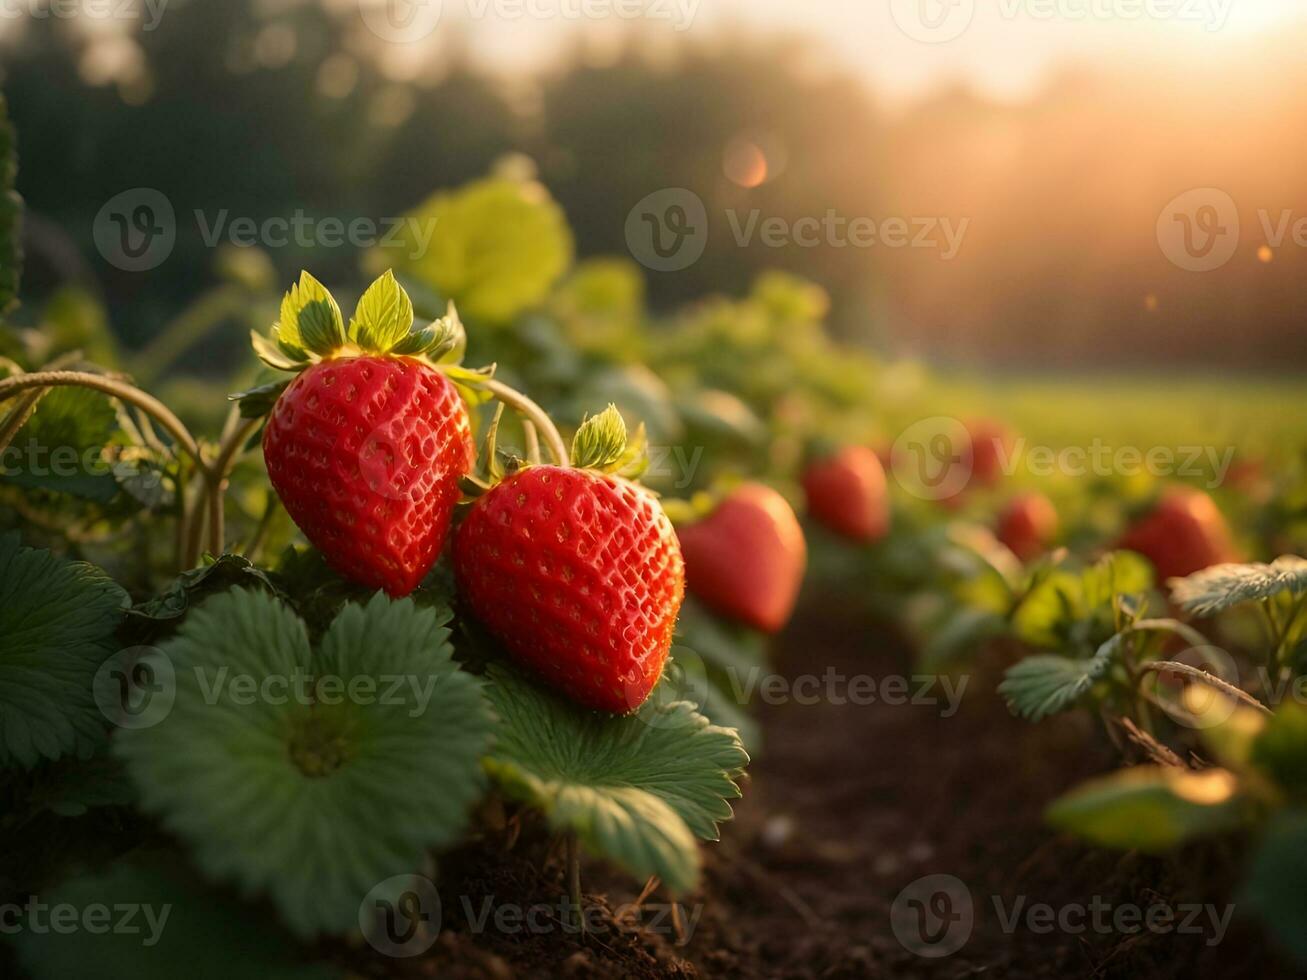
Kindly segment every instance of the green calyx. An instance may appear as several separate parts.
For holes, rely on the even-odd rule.
[[[605,473],[621,475],[633,479],[638,478],[648,466],[646,430],[642,423],[633,435],[629,437],[625,421],[615,405],[610,403],[606,409],[597,415],[584,418],[573,439],[569,460],[573,467]]]
[[[319,360],[341,356],[382,355],[414,357],[434,364],[457,364],[466,349],[466,334],[452,302],[445,316],[420,329],[413,330],[414,312],[410,297],[389,270],[371,284],[360,299],[346,327],[340,308],[328,290],[308,272],[302,272],[299,281],[284,295],[279,318],[269,338],[255,334],[252,339],[257,355],[269,366],[279,370],[298,371]]]
[[[389,269],[362,294],[347,327],[339,306],[327,288],[305,270],[283,298],[279,318],[269,336],[251,333],[255,353],[266,365],[278,371],[297,373],[316,363],[338,357],[376,356],[411,357],[447,374],[470,403],[479,400],[475,385],[490,373],[459,367],[466,348],[466,333],[453,303],[449,303],[446,315],[421,328],[414,329],[414,308],[409,296]],[[289,382],[282,378],[228,397],[240,403],[243,417],[255,419],[267,414]]]

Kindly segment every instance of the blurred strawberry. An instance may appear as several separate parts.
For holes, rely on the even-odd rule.
[[[716,612],[768,633],[778,631],[790,617],[799,591],[806,563],[806,543],[798,521],[787,500],[769,486],[749,482],[734,489],[708,516],[677,529],[685,564],[688,589]]]
[[[852,540],[867,543],[880,539],[888,532],[890,520],[889,498],[885,470],[872,449],[859,446],[847,446],[830,455],[816,458],[809,463],[802,477],[808,510],[817,521],[836,533]]]
[[[1032,491],[1017,495],[1009,501],[1000,513],[997,526],[997,538],[1024,562],[1030,561],[1047,552],[1057,533],[1059,524],[1058,514],[1053,504],[1044,494]]]
[[[1004,475],[1004,466],[1011,452],[1012,438],[1010,431],[1002,424],[993,420],[981,419],[968,421],[966,425],[971,441],[971,484],[988,487],[997,484]]]
[[[1159,582],[1189,575],[1212,565],[1240,560],[1228,524],[1211,497],[1200,491],[1184,487],[1175,487],[1166,491],[1153,509],[1130,527],[1117,543],[1117,547],[1135,551],[1147,558],[1154,566]]]

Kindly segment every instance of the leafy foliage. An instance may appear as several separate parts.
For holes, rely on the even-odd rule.
[[[51,390],[42,398],[31,418],[17,434],[7,454],[9,461],[0,471],[4,481],[16,486],[65,493],[101,504],[111,501],[120,491],[113,467],[104,459],[103,450],[113,439],[118,430],[116,414],[110,403],[98,392],[76,387],[59,387]]]
[[[500,720],[496,744],[485,764],[492,777],[507,794],[541,809],[557,831],[574,831],[588,848],[638,877],[657,875],[675,892],[692,890],[698,880],[700,859],[695,837],[716,840],[718,823],[732,817],[728,801],[740,795],[735,779],[749,761],[734,731],[713,726],[687,702],[660,703],[656,696],[634,715],[620,718],[582,711],[532,683],[505,666],[491,667],[489,694]]]
[[[311,352],[325,356],[345,342],[345,331],[341,311],[328,289],[307,271],[302,271],[298,283],[294,284],[282,300],[280,318],[273,328],[275,341],[282,352],[293,360],[303,360],[300,353]]]
[[[1013,615],[1013,628],[1018,638],[1032,647],[1050,650],[1093,650],[1115,632],[1113,609],[1113,597],[1146,592],[1152,585],[1152,569],[1143,558],[1131,552],[1115,552],[1082,571],[1064,567],[1052,568],[1030,591]]]
[[[1008,669],[998,689],[1014,712],[1031,721],[1036,721],[1068,709],[1089,692],[1095,682],[1103,676],[1119,654],[1121,640],[1119,635],[1105,642],[1091,658],[1076,659],[1052,654],[1028,656]]]
[[[1054,802],[1046,814],[1051,824],[1106,847],[1157,852],[1167,850],[1194,838],[1224,832],[1239,826],[1248,814],[1237,794],[1237,781],[1233,774],[1220,768],[1195,772],[1173,767],[1137,766],[1086,782]]]
[[[40,898],[51,905],[65,904],[83,911],[104,905],[111,913],[103,930],[22,929],[15,937],[23,967],[34,980],[52,980],[87,975],[90,963],[98,980],[171,980],[183,976],[196,980],[226,980],[233,977],[257,977],[269,980],[329,980],[340,975],[326,965],[305,966],[274,925],[223,894],[212,891],[176,869],[120,863],[103,872],[70,880]],[[136,910],[129,920],[121,908],[130,903]]]
[[[1193,615],[1210,616],[1244,602],[1271,598],[1283,592],[1299,595],[1307,591],[1307,559],[1285,555],[1270,563],[1223,564],[1204,569],[1185,578],[1170,580],[1173,601]]]
[[[1250,756],[1251,762],[1263,771],[1290,800],[1301,802],[1307,801],[1307,707],[1288,700],[1279,706],[1252,742]]]
[[[0,316],[8,312],[17,301],[22,264],[21,233],[22,202],[14,191],[17,169],[17,160],[13,128],[9,121],[4,95],[0,95]]]
[[[1307,878],[1307,811],[1291,810],[1276,817],[1269,826],[1252,861],[1242,899],[1255,909],[1277,940],[1301,964],[1307,967],[1307,892],[1301,885]]]
[[[472,183],[453,192],[439,192],[412,211],[401,232],[377,250],[378,266],[390,266],[437,289],[470,318],[495,323],[508,321],[525,309],[542,301],[550,288],[572,262],[573,240],[562,211],[538,182],[496,177]]]
[[[349,929],[357,920],[359,902],[381,881],[419,868],[423,849],[453,842],[484,784],[479,761],[490,740],[491,722],[477,680],[454,665],[444,613],[376,595],[366,606],[349,605],[337,616],[314,654],[301,621],[271,595],[238,589],[215,597],[190,614],[178,635],[160,648],[175,670],[177,689],[173,711],[155,726],[122,732],[117,745],[141,794],[142,806],[190,844],[201,867],[215,877],[237,881],[250,891],[267,891],[288,924],[300,935]]]
[[[243,556],[226,554],[211,560],[202,566],[182,573],[167,589],[157,596],[132,608],[129,615],[155,621],[174,620],[184,615],[188,609],[209,595],[236,586],[260,587],[276,590],[268,575]]]
[[[16,532],[0,537],[0,766],[17,764],[29,768],[43,758],[53,760],[72,753],[86,758],[105,741],[105,722],[92,695],[92,681],[100,665],[115,649],[114,634],[129,600],[125,592],[96,567],[84,563],[64,561],[49,552],[22,547]]]

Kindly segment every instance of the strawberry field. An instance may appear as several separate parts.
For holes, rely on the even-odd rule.
[[[279,11],[191,3],[148,27],[135,57],[40,22],[0,52],[0,654],[0,976],[125,978],[1288,977],[1307,969],[1307,411],[1293,338],[1256,363],[1293,286],[1201,279],[1180,260],[1138,303],[1109,292],[1137,273],[1126,250],[1092,303],[1066,269],[1027,282],[1037,323],[1014,342],[1025,306],[1003,306],[986,258],[966,267],[965,225],[932,217],[964,271],[939,281],[874,252],[875,288],[831,239],[813,260],[799,228],[849,189],[838,127],[879,118],[845,87],[756,55],[683,53],[682,74],[598,55],[501,92],[456,58],[437,75],[406,74],[366,3],[361,21],[383,42],[378,66],[359,55],[355,5],[289,4]],[[682,251],[718,204],[734,210],[784,177],[793,166],[791,248]],[[1170,305],[1183,332],[1222,310],[1229,334],[1188,345],[1128,325]],[[934,105],[888,142],[903,161],[958,120]],[[1061,239],[1053,216],[1035,266],[1072,257],[1088,282],[1097,257]],[[767,138],[720,143],[758,99],[777,113]],[[1098,350],[1097,370],[1053,370],[1040,359]],[[950,178],[925,167],[918,201],[943,201]],[[987,329],[1000,356],[980,368],[963,353]],[[1003,132],[984,130],[971,161],[1002,155]],[[924,350],[895,348],[891,332],[935,337]],[[1047,278],[1065,284],[1067,301],[1044,301]]]

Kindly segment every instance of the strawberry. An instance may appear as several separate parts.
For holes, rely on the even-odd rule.
[[[1211,497],[1192,488],[1176,487],[1166,492],[1151,511],[1132,525],[1116,546],[1135,551],[1148,558],[1155,568],[1159,581],[1186,576],[1215,564],[1240,561],[1227,523]]]
[[[1029,492],[1014,496],[999,514],[996,537],[1024,562],[1028,562],[1046,552],[1057,533],[1059,521],[1057,512],[1051,501],[1043,493]]]
[[[462,347],[461,328],[454,313],[419,332],[411,332],[413,310],[408,297],[389,272],[367,289],[347,330],[331,294],[306,272],[286,296],[272,342],[255,341],[262,357],[274,367],[300,372],[274,401],[262,441],[269,480],[292,519],[333,568],[351,581],[401,597],[415,590],[443,548],[460,491],[459,482],[475,460],[468,415],[455,384],[437,367],[437,359]]]
[[[815,519],[834,532],[857,542],[873,542],[887,534],[890,518],[888,492],[885,471],[880,461],[871,449],[859,446],[846,446],[832,455],[817,459],[809,464],[802,477],[808,509]]]
[[[615,407],[583,423],[572,448],[572,466],[526,464],[480,496],[456,531],[453,552],[455,576],[462,599],[513,658],[580,705],[618,714],[631,713],[644,702],[662,675],[684,591],[684,570],[681,552],[671,523],[653,494],[618,474],[628,460],[625,427]]]
[[[734,489],[707,517],[677,529],[685,564],[688,589],[713,610],[765,632],[777,632],[789,618],[797,598],[806,563],[806,544],[799,522],[785,498],[768,486],[749,482]]]
[[[966,425],[971,440],[971,469],[970,484],[993,487],[999,481],[1003,473],[1003,464],[1011,446],[1011,434],[1002,424],[992,420],[981,419],[968,421]]]

